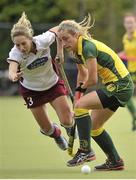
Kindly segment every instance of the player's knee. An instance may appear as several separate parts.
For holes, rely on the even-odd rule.
[[[94,137],[98,136],[103,133],[104,129],[105,128],[101,127],[96,129],[91,130],[91,136]]]
[[[88,109],[76,108],[74,109],[75,115],[75,117],[78,117],[84,115],[88,115],[89,114],[89,110]]]
[[[70,116],[66,117],[65,118],[61,123],[63,127],[68,128],[73,126],[74,124],[74,118],[72,116],[68,117]]]
[[[78,100],[75,104],[75,106],[73,107],[81,109],[83,108],[82,104],[80,100]]]
[[[64,127],[67,128],[68,128],[72,127],[74,124],[74,120],[70,121],[71,122],[67,121],[69,122],[66,121],[60,124]]]
[[[67,127],[72,127],[74,123],[74,113],[72,112],[68,113],[65,113],[65,117],[64,115],[63,120],[61,120],[61,122],[62,126]]]

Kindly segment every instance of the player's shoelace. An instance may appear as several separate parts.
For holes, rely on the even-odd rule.
[[[72,167],[73,166],[77,166],[83,164],[85,162],[90,161],[95,159],[95,156],[93,152],[91,155],[91,152],[83,152],[83,151],[79,149],[73,158],[73,159],[67,162],[67,166]]]

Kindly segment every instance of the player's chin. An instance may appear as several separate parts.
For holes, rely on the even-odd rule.
[[[72,49],[70,48],[66,48],[66,50],[68,53],[72,52]]]
[[[11,81],[13,82],[17,82],[18,80],[18,78],[15,78]]]
[[[27,55],[31,52],[26,50],[21,52],[24,54]]]

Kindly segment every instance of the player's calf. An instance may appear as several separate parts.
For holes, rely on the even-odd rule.
[[[42,130],[40,130],[41,133],[48,136],[52,138],[54,138],[55,141],[58,147],[62,150],[67,150],[68,146],[68,143],[66,139],[61,135],[61,131],[57,125],[58,124],[53,124],[53,130],[51,134],[47,133],[46,133]]]

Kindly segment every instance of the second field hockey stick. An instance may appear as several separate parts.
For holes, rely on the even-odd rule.
[[[69,94],[70,97],[73,105],[74,107],[74,96],[70,86],[66,75],[63,67],[63,64],[61,64],[65,61],[64,60],[63,45],[61,41],[57,38],[56,37],[57,47],[57,52],[58,56],[56,58],[57,63],[59,67],[59,73],[62,79],[63,79],[66,86],[68,90]],[[68,154],[72,156],[73,156],[73,149],[75,136],[76,126],[76,121],[71,129],[70,134],[70,135],[68,143]]]
[[[65,84],[68,90],[70,98],[72,102],[73,105],[74,102],[74,96],[70,86],[66,75],[64,70],[63,65],[64,64],[60,63],[59,58],[56,58],[57,63],[58,61],[59,71],[60,75],[64,81]],[[68,143],[68,154],[71,156],[73,156],[73,152],[74,140],[76,127],[76,123],[74,123],[74,125],[71,130]]]
[[[68,154],[73,157],[74,156],[73,151],[74,143],[76,128],[76,123],[75,121],[74,125],[71,130],[68,144]],[[79,92],[77,92],[75,100],[76,99],[77,100],[81,97],[81,93]]]
[[[72,90],[70,86],[66,75],[64,70],[63,65],[62,63],[59,63],[59,58],[56,59],[56,60],[58,63],[59,69],[59,73],[61,77],[64,81],[66,87],[67,87],[70,98],[73,104],[74,100],[74,96]]]

